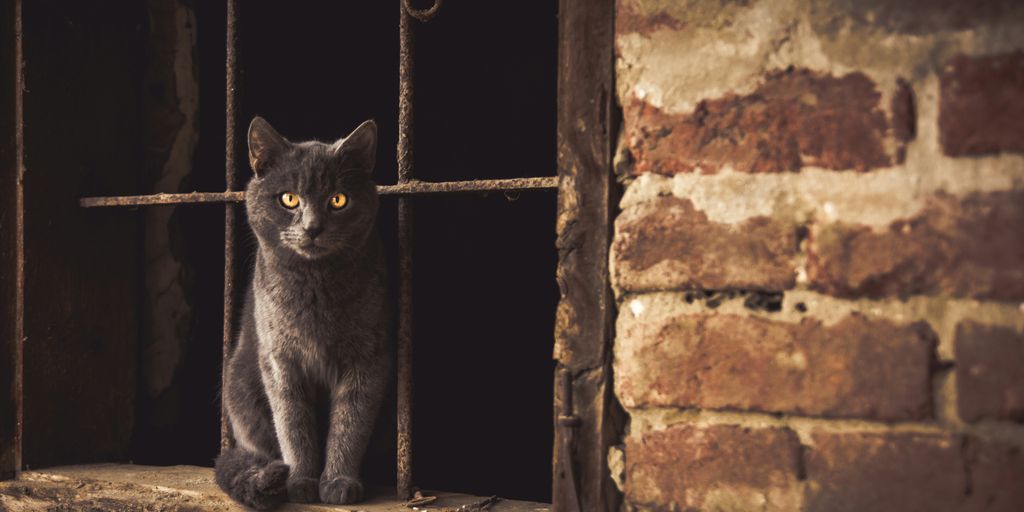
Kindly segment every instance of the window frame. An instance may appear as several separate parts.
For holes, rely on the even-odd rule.
[[[490,191],[508,192],[557,189],[556,244],[559,256],[556,274],[560,292],[554,337],[554,354],[558,364],[554,376],[555,444],[553,452],[553,511],[617,511],[622,497],[610,478],[606,458],[609,448],[622,437],[624,416],[613,395],[611,376],[611,352],[615,304],[608,280],[608,253],[617,188],[612,170],[612,156],[619,115],[614,102],[614,0],[559,0],[559,28],[557,114],[558,176],[449,182],[422,182],[412,173],[413,117],[414,25],[429,21],[441,8],[442,0],[425,9],[414,9],[407,0],[400,0],[400,50],[398,183],[377,187],[382,195],[398,195],[399,274],[398,403],[398,435],[397,494],[403,497],[411,495],[412,291],[412,263],[413,196]],[[24,309],[24,186],[22,0],[15,0],[0,9],[0,59],[12,78],[0,85],[0,165],[6,170],[0,178],[0,217],[8,227],[0,232],[0,321],[0,465],[0,479],[17,478],[22,468]],[[244,137],[238,137],[238,0],[226,0],[226,91],[225,192],[81,198],[81,207],[101,207],[225,203],[223,365],[236,334],[235,310],[239,295],[234,282],[238,263],[234,245],[242,231],[237,210],[245,199],[238,180],[244,164]],[[233,444],[222,406],[221,450]]]

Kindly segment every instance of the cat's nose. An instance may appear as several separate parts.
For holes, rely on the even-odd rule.
[[[314,239],[323,231],[323,227],[318,223],[311,223],[304,226],[304,229],[307,235],[310,239]]]
[[[323,225],[317,217],[316,215],[308,215],[303,219],[302,226],[307,236],[311,239],[315,239],[323,230]]]

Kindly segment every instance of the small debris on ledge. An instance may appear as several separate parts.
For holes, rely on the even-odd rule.
[[[434,502],[438,499],[437,496],[429,496],[425,495],[419,490],[414,492],[414,497],[407,502],[406,505],[407,507],[416,509],[418,507],[428,505]]]

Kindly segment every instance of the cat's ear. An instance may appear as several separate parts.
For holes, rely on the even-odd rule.
[[[249,161],[252,169],[258,177],[262,177],[269,164],[282,152],[289,147],[290,143],[273,129],[267,121],[257,116],[251,122],[248,132],[248,143]]]
[[[361,170],[368,174],[372,173],[375,165],[377,140],[377,126],[373,120],[367,120],[360,125],[347,136],[335,142],[332,146],[336,158],[342,160],[345,168]]]

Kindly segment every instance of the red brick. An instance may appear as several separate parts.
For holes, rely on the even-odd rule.
[[[951,296],[1010,301],[1024,300],[1024,190],[987,193],[974,193],[961,200],[944,193],[931,198],[922,212],[914,217],[893,222],[888,228],[878,231],[868,226],[843,223],[815,225],[810,229],[808,275],[813,289],[843,297],[903,297],[919,294],[942,294]]]
[[[951,59],[944,68],[940,78],[941,87],[939,120],[940,138],[944,153],[951,156],[974,155],[1009,151],[1024,152],[1024,50],[1011,53],[985,56],[959,55]]]
[[[627,311],[620,320],[615,351],[616,392],[626,407],[666,406],[782,412],[816,416],[896,420],[926,419],[932,416],[930,376],[936,337],[924,323],[902,325],[852,314],[829,328],[810,317],[798,324],[725,314],[682,314],[654,320],[642,315],[634,320]]]
[[[974,421],[984,418],[1024,420],[1024,335],[1009,328],[987,326],[966,320],[957,326],[955,346],[957,392],[959,416],[965,421]]]
[[[870,433],[843,433],[813,432],[813,444],[804,452],[808,485],[804,505],[807,511],[852,512],[889,510],[894,511],[925,511],[934,512],[963,510],[967,503],[968,484],[961,452],[963,441],[958,437],[949,435],[896,432]]]
[[[830,169],[866,171],[900,162],[904,141],[893,136],[891,122],[879,105],[880,95],[873,81],[864,74],[857,72],[838,77],[804,69],[771,72],[753,93],[745,95],[729,94],[721,98],[703,101],[689,114],[670,114],[638,99],[627,100],[624,105],[627,148],[633,159],[632,174],[651,172],[669,175],[700,170],[712,174],[728,164],[739,171],[752,173],[796,171],[805,166],[817,166]],[[888,144],[894,148],[891,154],[885,149]]]
[[[967,464],[970,486],[970,510],[993,512],[1018,512],[1024,509],[1024,454],[1021,447],[1017,446],[969,438],[967,446]]]
[[[700,288],[705,289],[737,288],[775,290],[792,288],[795,284],[796,226],[765,217],[755,217],[735,226],[710,221],[704,213],[695,209],[690,201],[673,197],[660,197],[627,209],[616,219],[613,245],[613,282],[624,290],[635,291]]]
[[[783,489],[795,486],[799,477],[799,443],[795,434],[788,429],[772,428],[757,429],[722,425],[705,427],[689,426],[674,427],[664,431],[648,433],[639,438],[629,437],[626,444],[626,472],[625,499],[632,504],[663,510],[713,509],[715,495],[729,494],[735,499],[757,501],[767,489]]]

